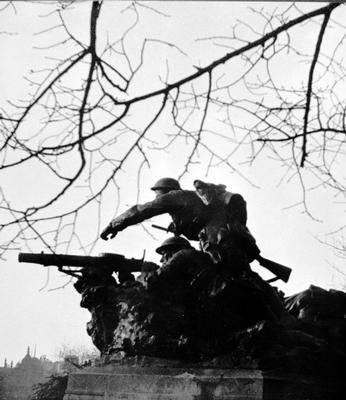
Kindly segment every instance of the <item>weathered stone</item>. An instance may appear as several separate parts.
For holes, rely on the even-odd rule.
[[[170,400],[229,400],[233,399],[252,400],[261,400],[263,392],[263,380],[261,371],[210,369],[195,369],[167,368],[131,368],[117,367],[115,368],[104,368],[71,375],[64,400],[93,400],[103,398],[109,400],[157,400],[161,399]]]
[[[344,396],[345,384],[340,376],[334,378],[327,375],[323,378],[295,373],[284,373],[276,371],[264,372],[259,370],[208,368],[197,368],[187,364],[185,368],[181,365],[180,367],[164,366],[161,360],[156,367],[120,366],[105,366],[101,368],[94,368],[83,372],[73,373],[70,377],[64,400],[160,400],[342,400]]]

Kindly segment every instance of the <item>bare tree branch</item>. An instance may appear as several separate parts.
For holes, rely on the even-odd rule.
[[[307,91],[306,98],[305,112],[304,117],[303,136],[302,153],[300,166],[303,167],[307,154],[306,145],[307,147],[307,130],[311,99],[313,82],[314,72],[317,62],[324,34],[325,33],[330,16],[331,10],[324,14],[324,19],[319,33],[317,42],[313,58],[311,64],[309,74]]]
[[[184,46],[167,37],[140,31],[143,15],[171,21],[163,8],[134,3],[128,4],[95,1],[90,4],[90,13],[82,35],[69,20],[68,6],[56,4],[43,18],[49,18],[49,26],[38,27],[34,41],[53,38],[38,45],[45,56],[42,65],[33,65],[23,84],[28,89],[28,97],[12,98],[0,108],[0,174],[6,177],[30,171],[49,180],[50,192],[39,197],[14,198],[5,187],[0,193],[0,230],[4,237],[0,245],[0,257],[10,248],[17,248],[19,243],[29,244],[36,239],[52,252],[62,248],[68,252],[74,245],[88,253],[95,247],[96,237],[85,239],[77,233],[79,224],[91,211],[98,220],[95,235],[99,234],[104,202],[110,193],[120,202],[120,181],[123,171],[135,164],[135,176],[139,185],[144,166],[151,167],[154,152],[170,152],[175,147],[184,148],[180,158],[182,176],[205,157],[207,161],[200,165],[209,174],[212,168],[225,166],[248,184],[257,187],[244,171],[244,167],[254,165],[255,160],[269,159],[282,169],[282,180],[296,181],[302,195],[296,204],[313,217],[308,201],[310,190],[327,187],[345,202],[345,180],[339,169],[346,152],[346,102],[344,89],[346,70],[343,61],[346,37],[335,11],[343,10],[341,3],[334,3],[303,13],[296,4],[283,7],[252,9],[256,24],[241,20],[221,33],[198,39],[196,46],[204,46],[205,52],[193,60]],[[308,80],[292,76],[285,81],[277,72],[289,67],[293,59],[303,66]],[[315,47],[302,46],[297,39],[298,33],[311,28],[318,31]],[[114,20],[109,28],[103,29],[108,20],[103,15],[116,9]],[[329,32],[339,29],[333,47],[328,49]],[[313,179],[313,184],[307,184],[306,175]],[[176,69],[176,60],[181,61],[182,68]]]

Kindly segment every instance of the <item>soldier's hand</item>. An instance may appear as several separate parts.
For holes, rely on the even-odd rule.
[[[109,225],[102,231],[102,232],[100,236],[103,240],[113,239],[116,235],[118,233],[117,229]]]
[[[153,272],[148,272],[144,278],[144,287],[148,290],[152,289],[153,287],[157,281],[158,280],[158,276],[156,271],[151,271]]]
[[[160,268],[159,267],[158,265],[152,262],[149,262],[145,261],[142,263],[141,272],[146,273],[153,272],[151,271],[155,271]]]
[[[166,231],[169,232],[174,233],[175,235],[176,231],[176,226],[174,222],[171,222],[167,228]]]

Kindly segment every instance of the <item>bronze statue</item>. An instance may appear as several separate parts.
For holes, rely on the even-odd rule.
[[[268,269],[276,275],[277,279],[288,280],[290,273],[290,269],[262,257],[255,240],[246,226],[247,218],[246,202],[240,194],[228,192],[225,185],[216,185],[196,180],[194,184],[196,191],[189,191],[181,189],[178,181],[172,178],[162,178],[151,188],[156,194],[155,200],[141,205],[135,205],[111,221],[101,234],[102,239],[114,238],[116,234],[129,226],[136,224],[154,216],[169,213],[174,221],[166,230],[173,233],[177,236],[183,235],[190,240],[200,240],[202,251],[209,253],[215,264],[224,263],[232,274],[238,275],[250,270],[249,264],[256,258],[261,265]]]
[[[116,360],[133,356],[145,356],[201,362],[227,358],[228,366],[253,367],[269,368],[287,366],[296,368],[297,361],[303,361],[311,356],[311,362],[301,365],[313,365],[315,360],[328,360],[330,353],[332,362],[346,351],[344,336],[346,327],[344,322],[345,296],[339,294],[329,305],[334,308],[333,319],[315,321],[323,309],[312,301],[318,296],[324,299],[325,291],[314,289],[286,299],[286,310],[282,295],[250,268],[250,262],[256,259],[284,281],[288,280],[290,269],[262,258],[256,242],[247,227],[246,203],[242,196],[227,191],[225,185],[216,185],[198,180],[194,182],[195,191],[183,190],[174,178],[162,178],[151,188],[156,194],[155,200],[141,205],[136,205],[111,221],[101,234],[102,239],[112,238],[121,230],[157,215],[167,213],[172,216],[173,222],[167,231],[172,231],[175,235],[165,240],[156,250],[162,257],[160,266],[140,260],[128,259],[118,254],[104,254],[98,257],[23,253],[19,255],[19,261],[58,266],[61,271],[78,279],[74,285],[82,297],[81,306],[89,310],[91,318],[87,325],[87,332],[104,357],[112,357]],[[180,234],[192,240],[199,240],[202,251],[196,249]],[[135,280],[132,273],[141,271],[141,281]]]
[[[120,231],[154,216],[166,213],[170,214],[174,223],[167,229],[177,236],[182,235],[191,240],[200,240],[203,251],[208,252],[216,264],[222,262],[228,263],[232,258],[233,269],[242,271],[249,268],[249,264],[259,252],[254,239],[246,228],[246,204],[242,196],[225,191],[225,186],[219,185],[205,184],[201,181],[195,181],[196,191],[181,190],[179,182],[172,178],[161,178],[151,189],[156,193],[156,199],[142,205],[135,205],[111,221],[101,234],[102,239],[107,240],[110,235],[111,239]]]

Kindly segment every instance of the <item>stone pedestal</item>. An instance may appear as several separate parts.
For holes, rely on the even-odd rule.
[[[263,378],[261,371],[243,370],[203,369],[188,369],[172,368],[164,369],[133,367],[128,368],[119,367],[112,369],[95,369],[70,375],[64,400],[171,400],[261,400],[263,396]]]
[[[259,370],[204,368],[141,367],[105,366],[77,372],[70,375],[64,400],[182,400],[340,400],[344,398],[345,386],[342,378],[338,377],[319,378],[305,377],[300,374],[277,373],[265,373]]]

